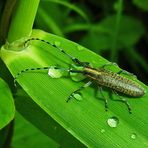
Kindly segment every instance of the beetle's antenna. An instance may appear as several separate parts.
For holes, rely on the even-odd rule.
[[[63,49],[59,47],[54,44],[53,44],[50,42],[42,39],[36,38],[30,38],[24,42],[24,46],[26,46],[27,43],[33,40],[37,40],[45,43],[56,48],[66,55],[75,63],[81,66],[84,66],[85,67],[89,65],[89,63],[87,62],[82,62],[78,59],[71,55],[66,52],[65,53],[65,49],[64,51]]]
[[[17,87],[16,82],[16,80],[21,74],[26,72],[29,71],[42,70],[49,69],[51,67],[43,67],[41,68],[27,68],[23,70],[22,70],[18,73],[17,74],[14,78],[14,86]]]

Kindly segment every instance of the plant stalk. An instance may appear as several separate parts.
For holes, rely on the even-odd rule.
[[[18,0],[16,6],[15,12],[13,12],[12,20],[11,22],[9,31],[8,36],[8,42],[10,42],[10,43],[23,37],[26,37],[30,35],[32,30],[33,25],[36,14],[40,0]]]

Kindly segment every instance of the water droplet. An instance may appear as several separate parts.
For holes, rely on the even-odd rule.
[[[70,72],[71,79],[74,81],[78,82],[84,80],[85,76],[79,73],[74,73]]]
[[[59,69],[57,69],[57,68],[53,66],[54,67],[50,67],[48,71],[48,75],[53,78],[59,78],[63,76],[63,72]]]
[[[84,49],[84,47],[79,45],[77,47],[79,51],[85,50]]]
[[[81,93],[75,93],[74,96],[75,99],[79,101],[83,100],[82,95],[81,97]]]
[[[132,133],[131,137],[132,139],[136,139],[137,135],[134,133]]]
[[[113,128],[117,127],[117,126],[119,123],[119,119],[116,117],[112,117],[108,119],[107,122],[108,125]]]
[[[85,76],[84,75],[80,73],[76,73],[70,72],[71,79],[74,81],[78,82],[85,79]],[[72,66],[72,69],[79,70],[84,70],[84,67],[73,65],[75,64],[70,65]]]
[[[104,133],[105,131],[105,129],[101,129],[101,133]]]
[[[54,41],[54,46],[55,44],[58,48],[61,44],[61,42],[57,41]]]

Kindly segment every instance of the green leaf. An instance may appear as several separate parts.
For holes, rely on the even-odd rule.
[[[70,9],[78,13],[81,17],[87,21],[88,21],[88,17],[87,16],[81,9],[74,5],[68,2],[59,0],[43,0],[43,1],[55,3],[65,6]]]
[[[2,129],[4,127],[14,118],[15,110],[13,99],[11,92],[7,84],[0,78],[0,129]]]
[[[15,102],[17,111],[25,118],[40,130],[46,135],[50,138],[51,138],[58,143],[64,147],[69,147],[69,145],[73,145],[70,147],[85,147],[69,133],[60,125],[52,118],[41,108],[30,98],[29,97],[24,91],[20,90],[18,90],[17,95],[15,99],[16,100]],[[27,139],[27,136],[26,137]]]
[[[42,147],[46,148],[50,146],[50,148],[57,148],[60,146],[57,144],[52,140],[41,132],[28,122],[21,117],[23,116],[19,116],[21,115],[17,113],[16,116],[14,132],[14,136],[13,139],[12,144],[11,144],[13,148],[20,148],[21,145],[21,148],[25,148]]]
[[[32,99],[33,101],[39,105],[42,110],[43,110],[52,118],[66,130],[87,147],[130,147],[148,147],[148,128],[147,124],[148,120],[147,112],[148,98],[147,100],[148,94],[146,93],[143,97],[135,99],[129,98],[129,102],[132,107],[133,114],[129,114],[127,108],[124,103],[109,100],[109,111],[105,112],[104,102],[99,99],[96,99],[94,92],[95,86],[93,87],[86,88],[82,93],[83,100],[78,101],[74,99],[67,103],[65,102],[70,94],[84,84],[84,82],[75,82],[70,79],[70,77],[66,77],[55,79],[49,77],[46,70],[43,71],[32,71],[21,74],[18,78],[17,81]],[[2,48],[2,56],[3,60],[11,72],[13,76],[16,76],[18,72],[27,68],[51,66],[59,65],[64,68],[68,68],[72,61],[57,49],[53,47],[43,43],[39,41],[32,41],[28,47],[20,49],[21,50],[16,52],[17,48],[11,47],[11,51],[4,48]],[[86,62],[90,62],[93,67],[99,67],[104,64],[109,62],[108,61],[83,47],[77,44],[57,36],[43,32],[44,31],[34,30],[31,37],[37,37],[51,42],[52,43],[59,43],[58,45],[68,53],[78,58],[82,61]],[[114,117],[118,118],[119,122],[116,128],[112,128],[107,124],[108,118]],[[112,65],[109,69],[115,72],[119,71],[120,68]],[[129,78],[134,80],[141,84],[148,91],[148,87],[128,75]],[[104,95],[109,98],[113,98],[108,95],[109,89],[103,91]],[[118,98],[117,96],[113,96],[114,98]],[[36,114],[32,116],[38,116]],[[100,99],[101,96],[98,94]],[[44,122],[44,120],[40,122]]]
[[[146,0],[133,0],[133,3],[136,5],[138,5],[136,6],[146,11],[148,11],[148,1]]]

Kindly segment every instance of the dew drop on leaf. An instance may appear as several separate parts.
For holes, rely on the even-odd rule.
[[[136,139],[137,135],[134,133],[131,134],[131,139]]]
[[[85,79],[85,76],[84,75],[80,73],[76,73],[70,72],[70,76],[72,80],[78,82]],[[71,64],[72,69],[80,70],[84,70],[84,67],[74,65],[73,63],[72,66]]]
[[[84,47],[79,45],[78,44],[77,49],[80,51],[84,50]]]
[[[54,46],[55,44],[58,48],[61,44],[61,42],[57,41],[54,41]]]
[[[79,101],[83,100],[82,95],[79,93],[75,93],[74,96],[75,99]]]
[[[105,129],[101,129],[101,133],[104,133],[105,131]]]
[[[116,117],[112,117],[108,119],[107,122],[108,125],[113,128],[117,127],[117,126],[119,123],[119,119]]]
[[[48,71],[48,75],[53,78],[59,78],[63,76],[63,74],[62,70],[58,69],[53,66],[54,67],[50,67]]]

